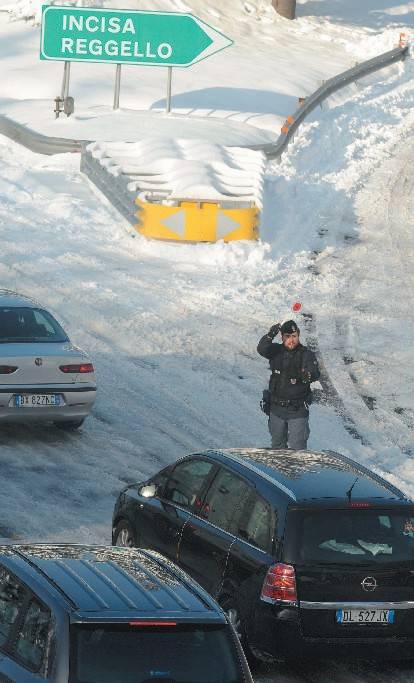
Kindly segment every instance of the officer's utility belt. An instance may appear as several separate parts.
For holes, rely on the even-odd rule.
[[[287,408],[291,408],[295,410],[298,410],[304,407],[306,408],[308,407],[307,402],[303,399],[293,399],[289,400],[281,399],[273,399],[273,404],[282,407]]]

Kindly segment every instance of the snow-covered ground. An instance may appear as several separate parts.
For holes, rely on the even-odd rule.
[[[411,312],[413,237],[413,67],[411,57],[334,96],[304,124],[281,164],[271,163],[267,168],[260,242],[206,245],[162,244],[131,236],[122,219],[79,173],[79,155],[40,156],[0,137],[0,285],[37,297],[62,320],[71,337],[93,356],[100,388],[94,413],[76,435],[49,428],[7,426],[0,429],[0,466],[4,484],[0,489],[1,530],[2,535],[60,540],[109,542],[113,500],[124,482],[142,479],[183,453],[210,446],[268,445],[266,422],[257,405],[268,374],[265,362],[256,353],[257,340],[273,322],[291,317],[291,303],[301,300],[304,314],[299,320],[305,338],[315,335],[337,397],[331,393],[312,407],[310,448],[333,448],[365,463],[414,495],[413,438],[413,317]],[[309,94],[326,78],[362,59],[387,50],[413,25],[414,3],[395,0],[300,0],[295,23],[276,16],[268,2],[256,0],[156,0],[139,3],[139,9],[190,10],[235,39],[235,47],[174,76],[173,110],[251,124],[268,132],[295,108],[298,96]],[[76,118],[53,120],[52,100],[60,88],[61,64],[38,62],[39,29],[36,24],[40,2],[17,0],[9,12],[0,12],[0,111],[40,130],[44,124],[53,135],[72,136],[67,130],[76,124],[88,140],[113,134],[114,118],[100,116],[112,98],[113,69],[98,65],[73,69],[72,83],[77,109]],[[260,681],[414,681],[411,668],[328,664],[305,668],[274,668],[260,673]],[[129,109],[162,109],[166,75],[161,69],[125,68],[121,105]],[[104,4],[137,8],[138,2],[122,0]],[[100,135],[93,135],[96,118],[100,118]],[[0,10],[11,3],[0,0]]]
[[[298,8],[299,20],[290,22],[277,15],[268,0],[211,0],[207,3],[203,0],[113,0],[106,6],[146,10],[189,11],[213,25],[234,40],[233,46],[192,67],[173,70],[172,109],[175,114],[183,113],[246,123],[279,134],[281,122],[297,108],[298,97],[308,96],[326,79],[351,66],[358,60],[366,59],[395,46],[400,30],[413,19],[412,3],[407,4],[405,13],[387,16],[386,11],[401,5],[394,0],[378,0],[384,19],[380,32],[364,25],[347,25],[343,18],[349,14],[348,0],[322,0],[327,14],[338,14],[338,23],[332,23],[324,16],[315,16],[313,10],[317,6],[319,15],[321,2],[302,3]],[[2,33],[2,68],[0,72],[0,111],[36,129],[44,130],[47,134],[92,139],[92,135],[112,135],[113,127],[122,127],[129,139],[134,126],[127,121],[128,110],[165,110],[166,70],[158,67],[123,66],[120,97],[121,119],[112,110],[115,70],[114,65],[73,63],[71,69],[70,93],[75,99],[75,115],[54,120],[54,99],[61,89],[63,63],[39,60],[40,31],[32,27],[40,21],[41,0],[0,0],[0,9],[9,6],[12,12],[1,18],[3,26],[8,22]],[[138,118],[135,126],[138,136],[141,122]],[[103,5],[92,1],[76,4]],[[27,21],[7,21],[25,17]],[[369,14],[370,19],[376,16],[373,9]]]
[[[397,445],[406,453],[411,453],[414,445],[413,432],[412,352],[410,340],[414,331],[411,304],[413,285],[412,255],[413,249],[412,180],[413,146],[412,140],[414,92],[412,60],[408,59],[405,64],[359,83],[353,92],[342,93],[341,99],[307,121],[301,134],[282,164],[269,169],[267,198],[273,195],[273,202],[264,202],[270,217],[279,210],[282,220],[276,231],[279,245],[283,230],[292,253],[305,245],[312,255],[313,285],[307,296],[316,319],[320,346],[332,379],[359,425],[359,430],[379,451],[385,446]],[[396,462],[390,452],[381,462]],[[364,400],[355,403],[355,389]],[[261,231],[271,243],[273,234]],[[302,206],[297,210],[296,196]],[[352,94],[350,101],[342,100]]]

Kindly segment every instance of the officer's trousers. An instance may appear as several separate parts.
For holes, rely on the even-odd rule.
[[[309,415],[297,417],[293,412],[293,417],[290,412],[286,411],[286,415],[281,417],[271,412],[269,418],[269,430],[271,435],[272,445],[273,449],[289,448],[297,450],[302,450],[307,448],[307,441],[310,433],[309,426]]]

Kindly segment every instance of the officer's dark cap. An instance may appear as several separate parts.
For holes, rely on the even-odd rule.
[[[299,333],[300,330],[295,321],[291,320],[287,320],[289,321],[284,322],[281,327],[281,334],[291,334],[297,332]]]

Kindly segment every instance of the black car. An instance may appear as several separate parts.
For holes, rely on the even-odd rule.
[[[220,608],[205,591],[175,565],[155,552],[99,546],[26,544],[0,547],[0,682],[6,683],[151,683],[253,683],[237,637]]]
[[[261,449],[241,449],[203,452],[186,457],[163,470],[146,482],[130,485],[121,492],[115,506],[113,521],[113,543],[157,549],[175,561],[202,585],[221,604],[236,628],[246,651],[262,659],[330,656],[353,657],[413,658],[414,634],[414,504],[397,488],[352,460],[334,452],[280,451]]]

